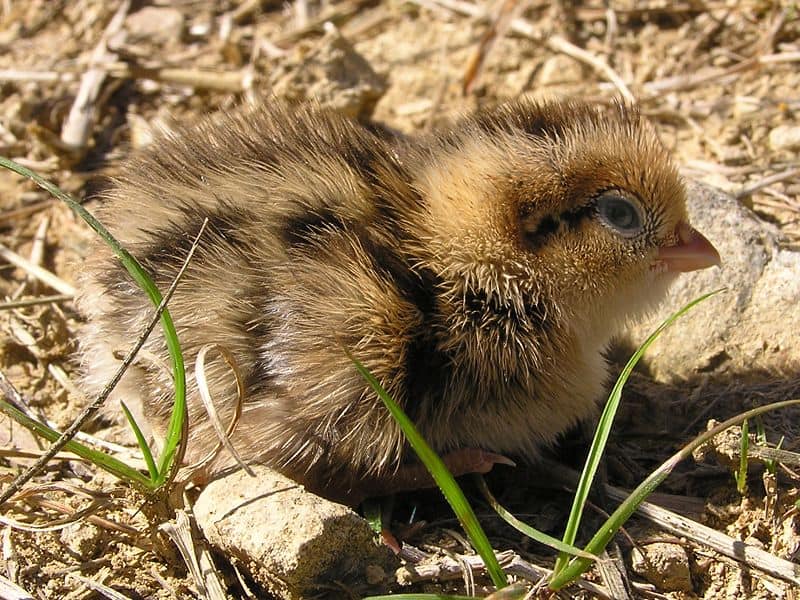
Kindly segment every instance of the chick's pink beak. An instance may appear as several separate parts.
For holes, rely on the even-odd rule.
[[[678,226],[676,231],[679,241],[676,245],[658,248],[656,261],[666,267],[667,272],[687,272],[720,265],[721,261],[719,253],[709,240],[685,222],[681,222]]]

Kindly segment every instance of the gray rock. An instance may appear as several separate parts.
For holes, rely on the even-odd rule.
[[[653,316],[629,331],[625,341],[634,346],[642,342],[664,318],[691,300],[705,293],[721,288],[727,291],[701,303],[664,332],[647,353],[644,360],[656,378],[665,381],[676,381],[700,372],[743,371],[757,370],[786,371],[800,366],[800,346],[797,342],[800,323],[800,253],[779,249],[779,232],[721,190],[697,183],[689,183],[689,213],[692,224],[715,244],[722,258],[722,267],[682,275],[673,286],[667,299]]]
[[[307,597],[336,582],[359,585],[374,581],[376,573],[393,572],[397,565],[391,551],[376,540],[367,522],[345,506],[325,500],[307,491],[300,485],[265,467],[255,466],[256,478],[239,471],[210,483],[202,492],[194,508],[197,522],[208,541],[246,572],[268,592],[279,598],[291,600]]]

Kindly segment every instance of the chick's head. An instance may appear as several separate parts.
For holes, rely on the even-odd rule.
[[[719,264],[719,256],[712,245],[688,224],[685,191],[675,166],[650,125],[634,109],[621,105],[603,109],[580,103],[516,103],[476,117],[440,139],[442,151],[430,163],[420,183],[422,195],[427,198],[426,227],[432,252],[430,263],[453,288],[453,296],[478,288],[498,305],[516,306],[518,314],[530,314],[533,305],[539,314],[561,315],[573,322],[600,323],[604,334],[615,332],[624,323],[655,305],[678,273]]]

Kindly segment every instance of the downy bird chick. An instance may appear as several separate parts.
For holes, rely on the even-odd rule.
[[[169,306],[189,366],[204,344],[223,344],[234,356],[244,379],[245,407],[231,441],[246,461],[266,463],[327,496],[347,500],[426,484],[400,429],[342,349],[346,348],[374,374],[456,472],[485,471],[504,454],[531,459],[562,432],[593,413],[607,381],[606,345],[627,323],[659,302],[676,274],[719,264],[717,250],[687,222],[684,185],[656,134],[635,109],[619,105],[606,110],[577,102],[517,102],[465,119],[431,135],[399,141],[383,139],[354,122],[311,108],[262,107],[215,118],[160,138],[129,162],[106,196],[97,215],[165,290],[173,280],[205,218],[210,223]],[[148,302],[104,245],[98,241],[86,260],[80,306],[89,320],[82,337],[87,388],[97,391],[118,367],[117,355],[131,345],[153,312]],[[157,360],[141,361],[122,379],[117,398],[141,397],[147,418],[157,434],[164,432],[171,408],[172,384],[163,336],[154,332],[144,349]],[[189,374],[189,461],[202,456],[218,443]],[[207,374],[222,423],[229,421],[236,399],[234,380],[222,360],[209,363]],[[212,471],[232,465],[227,455],[219,456]]]

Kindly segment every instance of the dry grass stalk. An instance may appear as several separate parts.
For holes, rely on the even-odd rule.
[[[92,514],[107,503],[108,495],[65,482],[61,481],[55,483],[35,485],[21,491],[14,497],[14,501],[25,503],[25,522],[11,518],[8,511],[0,516],[0,523],[18,530],[31,532],[44,531],[57,531]],[[70,506],[43,496],[47,492],[61,493],[70,497],[81,497],[89,500],[89,504],[80,510],[76,510]],[[43,524],[31,523],[36,517],[29,514],[31,508],[40,508],[61,513],[64,517],[51,520]],[[24,512],[19,509],[15,512]]]
[[[240,93],[252,89],[256,80],[255,75],[250,69],[230,72],[218,72],[205,70],[158,67],[145,67],[123,63],[116,63],[108,65],[106,73],[110,76],[125,79],[147,79],[167,84],[234,93]]]
[[[40,457],[42,453],[40,452],[32,452],[5,447],[1,447],[0,450],[0,456],[11,459],[17,458],[28,459],[36,459]],[[55,460],[85,460],[78,456],[70,453],[59,453],[52,458]]]
[[[234,93],[240,93],[252,88],[255,80],[254,75],[249,69],[231,72],[181,68],[142,66],[121,62],[115,62],[110,59],[100,67],[96,68],[92,72],[102,72],[103,80],[107,77],[122,79],[147,79],[167,84]],[[0,71],[0,81],[49,83],[58,82],[67,83],[77,80],[77,74],[72,72],[34,71],[6,71]],[[65,123],[62,141],[70,147],[74,148],[76,143],[85,144],[90,133],[92,122],[88,115],[90,107],[84,106],[85,110],[80,122],[76,121],[69,123],[69,131]],[[80,135],[88,137],[81,142]],[[92,81],[103,83],[96,79]]]
[[[482,560],[477,555],[459,555],[458,560],[450,557],[443,557],[435,562],[431,561],[429,556],[408,544],[403,544],[401,555],[407,563],[396,572],[397,581],[402,585],[425,582],[454,580],[462,578],[465,567],[480,574],[484,568]],[[535,584],[546,581],[552,574],[551,570],[528,562],[512,551],[496,552],[497,557],[507,574]],[[573,583],[574,588],[590,593],[592,597],[610,600],[617,600],[609,588],[587,580],[581,579]],[[647,585],[634,583],[633,587],[638,590],[647,589]]]
[[[122,362],[116,374],[96,399],[90,403],[64,432],[56,442],[52,443],[45,454],[12,482],[0,495],[0,505],[4,504],[13,496],[32,478],[44,468],[51,458],[61,450],[102,406],[129,366],[135,359],[139,349],[143,346],[149,335],[158,323],[162,313],[173,294],[196,250],[200,239],[208,223],[207,218],[203,223],[189,250],[182,266],[144,330],[131,350]]]
[[[176,545],[200,593],[200,597],[212,600],[226,600],[227,596],[223,590],[222,579],[216,568],[209,552],[185,510],[177,510],[174,522],[164,523],[159,527]]]
[[[27,274],[35,278],[44,283],[61,294],[73,297],[76,291],[74,287],[51,272],[33,263],[1,244],[0,245],[0,258],[20,269],[24,270]]]
[[[50,220],[46,215],[41,220],[34,235],[28,260],[30,264],[42,267],[44,258],[46,238]],[[28,288],[35,293],[38,291],[39,281],[33,275],[28,274],[25,280],[18,285],[15,291],[11,296],[12,300],[21,297]]]
[[[6,69],[0,71],[0,81],[5,82],[13,82],[26,83],[30,82],[41,83],[70,83],[75,81],[79,78],[76,73],[67,71],[45,71]]]
[[[484,64],[496,41],[504,36],[510,25],[513,14],[518,4],[517,0],[500,0],[500,6],[470,57],[468,61],[462,87],[462,92],[465,96],[470,94],[478,80]]]
[[[624,561],[618,556],[613,558],[606,549],[600,555],[601,560],[595,564],[603,582],[609,590],[612,597],[618,600],[635,600],[630,592],[632,588]]]
[[[351,0],[328,6],[320,15],[312,19],[303,27],[297,28],[277,38],[272,42],[277,46],[283,48],[287,48],[308,35],[314,33],[323,33],[324,29],[326,23],[332,23],[338,27],[346,21],[355,16],[371,1],[369,0]]]
[[[510,29],[517,34],[536,41],[544,41],[549,48],[556,52],[562,53],[589,66],[613,84],[625,100],[630,103],[636,103],[636,98],[622,79],[606,62],[593,54],[577,46],[560,36],[556,35],[547,36],[541,32],[530,22],[521,18],[514,18],[509,25]],[[488,16],[486,10],[480,6],[459,0],[409,0],[421,6],[437,5],[456,13],[478,19],[484,19]]]
[[[671,77],[646,83],[643,87],[645,93],[651,98],[655,98],[669,92],[690,90],[701,85],[737,76],[742,72],[758,68],[759,66],[780,63],[800,61],[800,52],[784,52],[784,53],[764,55],[752,58],[745,59],[730,67],[723,69],[710,69],[689,74]]]
[[[251,468],[243,461],[231,442],[230,437],[238,424],[241,417],[244,400],[244,386],[242,377],[235,358],[227,348],[218,344],[209,344],[203,346],[197,356],[195,363],[195,378],[201,400],[219,441],[215,448],[198,462],[185,468],[187,480],[191,478],[192,474],[213,460],[223,448],[232,456],[239,467],[251,476],[255,475]],[[209,390],[205,370],[206,354],[215,349],[221,356],[230,369],[235,379],[237,394],[235,410],[227,429],[223,427]]]
[[[4,576],[0,574],[0,596],[6,600],[34,600],[34,597],[24,589]]]
[[[76,151],[81,151],[85,148],[93,127],[96,116],[97,107],[96,103],[106,77],[106,72],[100,65],[116,59],[116,55],[110,52],[107,45],[110,38],[122,31],[123,24],[130,8],[130,0],[123,0],[101,37],[91,56],[91,68],[83,75],[79,89],[69,114],[62,128],[61,139],[65,146]]]
[[[800,168],[791,168],[763,178],[753,183],[744,186],[734,194],[736,198],[741,200],[750,196],[755,192],[774,184],[798,177],[800,177]]]
[[[698,544],[709,547],[718,553],[740,562],[750,568],[761,571],[800,587],[800,566],[773,555],[757,547],[734,539],[718,531],[648,502],[643,502],[635,514],[646,518],[655,524],[674,534],[688,539]],[[612,486],[606,486],[606,491],[610,498],[621,501],[628,497],[628,493]]]
[[[95,579],[89,578],[76,573],[68,573],[67,577],[80,583],[90,590],[109,600],[131,600],[131,598],[106,585]],[[99,578],[103,576],[102,573],[95,576]]]
[[[49,199],[44,201],[39,202],[26,206],[8,211],[0,214],[0,224],[5,224],[20,219],[24,218],[51,207],[56,201]]]

